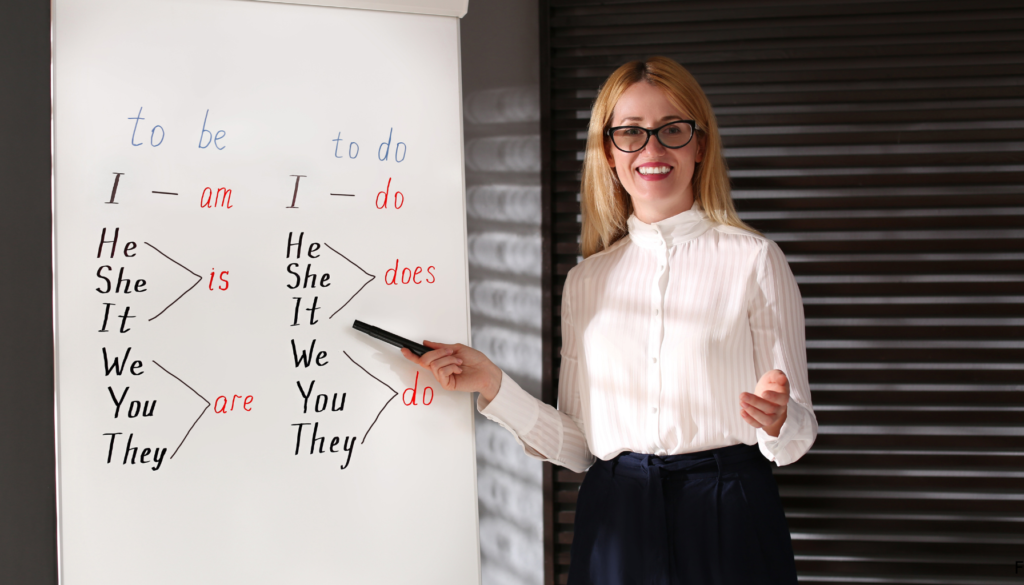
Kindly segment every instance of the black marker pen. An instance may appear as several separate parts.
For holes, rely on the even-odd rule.
[[[395,346],[408,349],[418,356],[421,356],[432,349],[374,326],[366,324],[357,320],[353,323],[353,328],[368,335]]]

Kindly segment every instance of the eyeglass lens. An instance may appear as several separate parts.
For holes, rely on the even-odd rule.
[[[622,150],[632,152],[642,149],[648,140],[648,131],[640,127],[624,127],[612,130],[611,137],[616,147]],[[680,122],[670,124],[663,127],[657,132],[657,137],[662,145],[671,148],[683,147],[691,138],[693,128],[687,123]]]

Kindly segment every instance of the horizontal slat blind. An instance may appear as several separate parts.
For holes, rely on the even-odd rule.
[[[1024,557],[1024,5],[1019,1],[748,1],[690,2],[547,0],[541,2],[546,199],[550,292],[547,397],[553,404],[558,370],[560,293],[566,273],[578,260],[579,173],[590,107],[600,84],[620,63],[657,54],[675,58],[695,75],[716,108],[740,216],[780,244],[786,254],[804,297],[812,394],[821,430],[815,448],[798,463],[776,470],[803,583],[1024,583],[1014,564]],[[554,467],[549,470],[549,583],[566,582],[576,492],[583,476]]]

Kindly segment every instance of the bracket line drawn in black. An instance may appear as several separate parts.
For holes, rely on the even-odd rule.
[[[147,245],[172,262],[188,272],[197,278],[196,282],[183,293],[163,309],[156,315],[147,320],[151,321],[160,316],[179,300],[189,292],[202,281],[202,277],[168,256],[164,253],[148,242],[143,242]]]
[[[174,457],[187,438],[191,431],[195,426],[206,411],[210,407],[210,403],[194,389],[178,377],[170,372],[160,364],[154,360],[152,360],[159,368],[185,386],[203,400],[206,404],[206,406],[191,426],[171,456],[170,459]]]
[[[352,194],[332,193],[329,195],[334,196],[353,197],[356,195]]]
[[[179,193],[170,192],[156,191],[152,191],[153,194],[157,194],[172,195],[177,196],[178,194]]]
[[[371,282],[375,279],[375,276],[367,272],[354,262],[333,248],[325,242],[324,245],[333,252],[337,254],[354,266],[370,278],[338,309],[330,315],[329,319],[333,318],[335,315],[347,306],[354,298],[357,295]]]
[[[362,370],[368,375],[392,391],[393,395],[388,400],[378,413],[373,422],[367,430],[360,444],[364,443],[370,431],[376,423],[380,416],[394,398],[398,396],[398,392],[393,389],[392,387],[375,376],[354,360],[347,352],[343,351],[344,355],[354,364]]]

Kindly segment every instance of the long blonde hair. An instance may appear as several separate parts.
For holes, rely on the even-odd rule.
[[[695,79],[686,69],[670,58],[656,56],[643,61],[630,62],[618,68],[603,85],[592,109],[582,174],[581,193],[582,227],[581,252],[586,257],[604,250],[626,235],[628,218],[633,211],[631,200],[608,161],[605,132],[611,123],[614,108],[622,94],[635,83],[646,82],[662,89],[674,106],[687,113],[696,121],[696,138],[704,144],[704,159],[696,165],[692,181],[694,198],[712,221],[757,233],[739,218],[732,201],[727,165],[722,155],[721,142],[716,120],[708,99]]]

